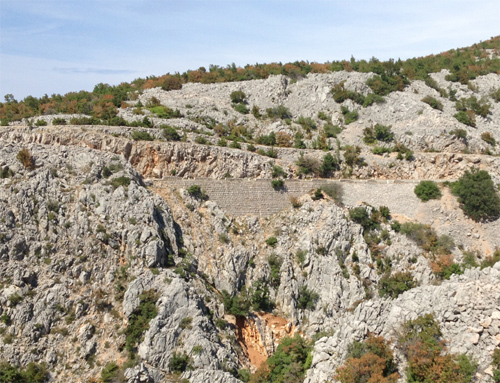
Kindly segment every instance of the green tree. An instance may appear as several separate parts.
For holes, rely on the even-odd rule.
[[[484,170],[476,170],[466,171],[464,175],[452,186],[452,192],[457,196],[461,207],[465,214],[475,221],[489,221],[497,219],[500,214],[500,198],[492,180],[488,172]]]

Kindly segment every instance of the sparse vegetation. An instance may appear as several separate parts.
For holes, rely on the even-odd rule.
[[[29,150],[26,148],[22,148],[18,153],[16,157],[26,169],[30,170],[34,170],[35,168],[35,161]]]

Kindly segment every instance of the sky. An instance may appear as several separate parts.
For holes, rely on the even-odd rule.
[[[364,0],[163,0],[0,0],[0,102],[7,93],[20,100],[29,95],[37,97],[83,90],[91,91],[98,82],[114,85],[141,77],[187,71],[212,64],[224,67],[234,62],[238,66],[259,63],[305,61],[321,63],[353,57],[357,59],[403,59],[439,53],[454,48],[468,46],[500,34],[500,0]]]

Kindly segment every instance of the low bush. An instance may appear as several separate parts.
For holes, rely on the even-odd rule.
[[[118,374],[120,369],[116,362],[108,362],[105,366],[101,371],[101,379],[103,383],[107,383],[111,382],[115,379]]]
[[[46,364],[44,363],[39,364],[31,362],[27,365],[25,369],[21,369],[16,366],[14,366],[7,362],[0,362],[0,383],[43,383],[49,381],[49,374],[48,369]]]
[[[358,146],[354,146],[346,145],[345,148],[344,156],[344,160],[346,164],[352,167],[357,166],[365,166],[366,164],[363,158],[361,156],[360,158],[361,148]]]
[[[342,205],[343,192],[343,188],[341,184],[339,183],[329,183],[327,184],[323,184],[321,187],[322,191],[331,198],[338,204]]]
[[[454,116],[459,122],[469,126],[474,127],[476,126],[475,113],[472,111],[459,111],[459,112],[454,115]]]
[[[16,157],[17,159],[26,169],[30,170],[34,170],[35,168],[35,161],[29,150],[26,148],[22,148],[18,153]]]
[[[230,95],[231,102],[236,104],[240,103],[244,103],[247,96],[246,95],[243,91],[239,90],[235,91],[233,91]]]
[[[292,115],[288,108],[282,105],[272,108],[265,109],[268,117],[273,119],[278,118],[283,119],[292,118]]]
[[[496,141],[492,134],[489,132],[485,132],[481,134],[481,139],[487,143],[494,147],[496,145]]]
[[[422,181],[414,188],[414,192],[421,201],[426,202],[432,199],[440,199],[442,195],[438,185],[432,181]]]
[[[119,187],[119,186],[128,187],[130,184],[131,180],[130,178],[125,176],[123,176],[114,178],[110,181],[111,186],[115,189]]]
[[[413,288],[416,287],[417,283],[409,272],[399,272],[392,275],[388,274],[384,275],[380,280],[378,284],[379,288],[379,293],[381,297],[387,296],[393,298],[397,297],[404,292]]]
[[[319,299],[319,294],[316,293],[310,290],[305,286],[304,285],[299,288],[299,295],[297,301],[297,307],[302,310],[314,310]]]
[[[313,119],[309,117],[306,117],[300,116],[297,121],[294,121],[298,124],[308,133],[309,133],[313,130],[317,130],[317,126]]]
[[[249,112],[249,110],[247,106],[243,103],[237,103],[239,104],[234,104],[232,105],[234,110],[242,114],[248,114]]]
[[[131,138],[136,141],[141,140],[148,141],[152,141],[155,139],[149,133],[144,131],[140,131],[134,130],[131,134]]]
[[[368,231],[379,227],[379,223],[372,219],[366,208],[361,206],[349,210],[349,216],[351,220],[361,225],[364,229]]]
[[[386,142],[390,142],[394,140],[394,135],[391,129],[391,126],[387,126],[379,124],[376,124],[374,129],[375,137],[378,141]]]
[[[278,241],[276,237],[272,236],[272,237],[267,238],[265,241],[266,244],[271,247],[275,247]]]
[[[158,128],[162,129],[162,134],[165,139],[169,141],[179,141],[182,139],[181,138],[177,131],[172,127],[167,125],[163,125]]]
[[[278,190],[283,188],[285,184],[285,182],[284,180],[280,178],[281,179],[273,179],[271,182],[271,186],[272,186],[274,190]]]
[[[273,178],[286,177],[286,175],[285,171],[281,167],[277,165],[273,165],[272,170],[272,176]]]
[[[339,134],[342,132],[342,128],[341,127],[337,125],[333,125],[329,123],[328,123],[324,125],[323,130],[327,138],[336,138],[338,134]]]
[[[347,107],[343,106],[341,107],[341,111],[344,117],[344,121],[345,125],[349,125],[349,124],[358,120],[359,116],[359,114],[357,110],[352,110],[354,111],[349,110]]]
[[[443,104],[435,98],[431,96],[425,96],[421,101],[427,104],[433,108],[434,109],[438,110],[443,111]]]
[[[64,118],[54,118],[52,122],[52,125],[66,125],[67,122],[66,121]]]
[[[175,373],[179,373],[179,374],[189,369],[191,369],[190,364],[190,359],[188,355],[186,354],[182,354],[174,352],[168,364],[168,366],[169,370]]]
[[[303,175],[301,174],[308,175],[314,175],[318,174],[320,166],[319,162],[314,158],[312,157],[306,156],[305,157],[303,153],[301,153],[298,160],[294,163],[298,166],[298,175]]]
[[[454,247],[455,246],[451,237],[445,235],[439,236],[437,234],[429,225],[413,222],[406,222],[402,224],[398,223],[392,227],[394,229],[398,226],[399,231],[413,241],[424,250],[436,254],[449,254]]]
[[[450,135],[451,134],[458,139],[462,139],[463,140],[467,138],[467,131],[464,129],[457,129],[450,131]]]

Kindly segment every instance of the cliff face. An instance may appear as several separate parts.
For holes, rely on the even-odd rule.
[[[386,103],[359,109],[359,121],[344,125],[339,105],[332,98],[330,88],[344,80],[346,88],[366,94],[369,74],[343,73],[312,75],[293,84],[281,76],[235,84],[188,84],[178,91],[147,90],[139,97],[143,104],[155,96],[163,105],[181,110],[186,117],[167,121],[151,118],[157,125],[167,122],[186,134],[184,141],[166,141],[161,129],[96,126],[76,126],[33,128],[20,125],[0,128],[0,332],[0,353],[6,362],[22,365],[45,362],[54,382],[98,380],[103,369],[112,362],[120,367],[115,378],[130,382],[175,381],[237,383],[239,368],[254,370],[274,352],[283,337],[298,333],[307,339],[316,339],[306,383],[334,381],[335,369],[345,361],[349,344],[372,333],[394,340],[403,322],[431,312],[439,324],[451,352],[467,353],[478,362],[478,381],[490,382],[492,353],[500,343],[499,283],[500,262],[484,268],[463,261],[473,256],[479,264],[500,247],[498,220],[479,224],[464,216],[455,197],[445,188],[442,199],[423,203],[412,192],[421,179],[455,180],[472,167],[488,170],[496,184],[500,181],[499,158],[482,152],[496,148],[480,138],[487,131],[497,138],[500,109],[494,102],[487,118],[478,118],[477,128],[465,127],[453,118],[454,104],[419,80],[386,97]],[[254,137],[272,132],[293,135],[302,129],[299,123],[258,118],[235,112],[228,97],[233,90],[244,90],[249,106],[256,105],[262,110],[284,104],[297,122],[300,116],[312,118],[318,126],[303,138],[309,149],[274,147],[275,158],[247,150],[250,142],[241,142],[241,149],[196,143],[199,136],[216,145],[219,138],[200,120],[204,117],[229,126],[252,129]],[[317,117],[320,111],[328,115],[328,122],[342,125],[338,140],[330,137],[331,153],[341,161],[340,169],[330,173],[328,179],[303,179],[296,163],[303,156],[321,161],[326,152],[312,149],[326,123]],[[414,152],[411,160],[399,159],[396,152],[376,156],[363,141],[363,130],[377,123],[391,125],[395,140]],[[395,222],[417,221],[432,226],[434,236],[447,243],[446,254],[440,254],[399,231]],[[441,87],[456,87],[457,97],[488,96],[488,87],[500,85],[498,76],[479,77],[471,89],[445,81],[443,72],[431,75]],[[396,297],[382,296],[381,280],[397,273],[409,273],[414,287]],[[348,211],[361,205],[377,223],[373,231],[353,221]],[[454,257],[461,270],[444,280],[436,271],[443,255]],[[366,166],[347,166],[345,146],[359,144]],[[275,190],[271,185],[273,165],[283,168],[285,185]],[[428,94],[441,99],[444,105],[442,113],[419,101]],[[24,167],[16,156],[25,147],[33,158],[34,167]],[[155,141],[133,141],[130,136],[135,129],[149,133]],[[459,128],[467,131],[467,140],[458,139],[449,131]],[[405,357],[395,349],[400,372],[404,377]],[[119,112],[129,120],[139,119],[129,107]],[[383,219],[377,207],[388,206],[391,214]],[[206,196],[191,189],[200,185]],[[348,100],[343,106],[357,107]],[[270,150],[256,143],[256,149]]]

